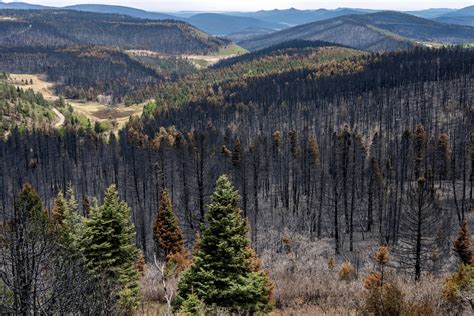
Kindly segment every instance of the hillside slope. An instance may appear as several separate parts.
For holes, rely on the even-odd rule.
[[[18,127],[22,129],[36,127],[45,127],[50,125],[58,118],[53,112],[51,105],[45,100],[41,94],[33,92],[31,89],[18,89],[7,82],[8,75],[4,74],[0,74],[0,139],[2,138],[15,127]],[[27,88],[29,83],[25,83]]]
[[[263,10],[255,12],[243,13],[236,13],[242,16],[247,16],[268,22],[285,24],[289,26],[294,26],[329,19],[350,14],[363,14],[368,12],[349,8],[344,8],[332,10],[325,9],[309,10],[300,10],[293,8],[282,10],[274,9],[276,10]]]
[[[382,51],[411,48],[413,44],[405,40],[393,36],[389,36],[381,31],[357,21],[354,16],[350,15],[313,23],[306,24],[298,26],[268,35],[261,36],[238,42],[239,45],[249,50],[257,50],[281,43],[290,40],[298,39],[303,40],[317,40],[331,42],[369,51]]]
[[[443,15],[446,14],[456,11],[456,9],[442,8],[432,8],[430,9],[421,10],[413,11],[405,11],[405,13],[424,18],[430,19],[434,19]]]
[[[341,65],[351,64],[351,58],[362,57],[355,63],[360,67],[364,62],[363,56],[368,53],[323,42],[291,41],[258,52],[250,53],[222,60],[209,68],[186,76],[175,82],[162,82],[158,88],[157,95],[154,102],[150,102],[144,109],[143,113],[145,117],[149,116],[157,110],[161,110],[169,108],[178,108],[192,100],[207,99],[210,103],[218,105],[221,100],[222,94],[226,92],[218,87],[225,86],[239,85],[249,80],[289,71],[297,71],[305,69],[310,69],[318,72],[320,76],[325,75],[325,69],[334,69],[334,64]]]
[[[253,28],[260,28],[278,30],[286,28],[287,26],[280,23],[263,21],[250,17],[243,17],[211,13],[205,13],[192,16],[187,21],[196,27],[208,33],[216,35],[227,35],[235,32],[244,30],[250,27]]]
[[[118,47],[124,49],[137,49],[150,50],[168,54],[183,53],[205,53],[217,51],[222,45],[227,44],[226,40],[215,38],[200,31],[186,23],[171,20],[161,21],[142,20],[120,15],[72,11],[28,10],[0,10],[0,46],[10,46],[59,47],[73,44],[88,45],[106,45]]]
[[[437,17],[436,18],[435,20],[440,22],[447,23],[463,25],[474,26],[474,5],[472,6],[466,7],[458,10],[447,13]]]
[[[280,43],[291,39],[318,40],[333,42],[369,51],[387,51],[410,48],[414,45],[413,41],[436,42],[454,44],[474,41],[474,28],[465,26],[449,25],[397,12],[378,12],[369,14],[357,15],[349,15],[323,21],[302,25],[268,35],[260,36],[239,42],[241,46],[249,50],[256,50]]]
[[[116,49],[100,47],[90,47],[46,48],[18,47],[16,48],[0,48],[0,69],[9,73],[28,74],[45,74],[48,81],[57,83],[55,87],[55,92],[71,99],[81,99],[94,100],[100,95],[105,95],[111,98],[113,102],[140,102],[154,94],[149,90],[161,80],[160,76],[152,69],[132,59],[126,54]]]
[[[383,30],[388,31],[406,38],[412,39],[417,41],[436,42],[451,44],[459,44],[474,41],[474,28],[465,26],[453,25],[437,22],[398,12],[389,11],[379,12],[380,13],[356,16],[356,20],[367,25],[372,25]]]
[[[23,2],[12,2],[6,3],[0,2],[0,9],[9,9],[28,10],[46,10],[54,8],[52,7],[39,5],[31,4]]]
[[[67,6],[60,9],[68,10],[90,12],[99,13],[112,14],[129,15],[127,16],[143,19],[160,20],[173,19],[177,19],[172,15],[167,14],[151,12],[143,10],[130,7],[114,5],[90,4],[80,4],[76,5]]]
[[[226,38],[231,40],[234,42],[239,42],[253,38],[257,36],[259,36],[276,32],[275,30],[271,29],[255,27],[249,27],[242,30],[235,32],[232,33],[225,36]]]

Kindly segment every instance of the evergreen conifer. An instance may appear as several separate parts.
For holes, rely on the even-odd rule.
[[[119,198],[115,185],[111,185],[106,191],[104,201],[102,205],[95,205],[90,212],[90,217],[86,220],[81,245],[81,251],[86,259],[89,270],[98,278],[106,278],[112,283],[112,287],[117,291],[118,299],[121,308],[127,311],[131,311],[138,306],[140,289],[139,282],[139,274],[136,264],[138,254],[138,250],[135,245],[135,226],[129,221],[130,214],[130,210],[127,204]]]
[[[178,294],[175,307],[179,310],[184,301],[194,294],[208,306],[213,306],[226,308],[232,311],[256,312],[267,311],[271,309],[271,297],[272,287],[270,279],[265,271],[258,269],[253,252],[249,246],[248,227],[238,208],[239,196],[226,176],[221,176],[217,181],[217,186],[206,216],[208,226],[203,228],[198,251],[190,268],[184,272],[178,285]]]

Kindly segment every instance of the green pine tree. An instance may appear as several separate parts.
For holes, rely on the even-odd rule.
[[[73,189],[71,185],[69,185],[66,192],[66,198],[61,190],[58,195],[54,203],[54,206],[51,212],[51,216],[56,228],[60,233],[62,237],[62,243],[72,248],[70,249],[75,251],[79,249],[79,241],[82,235],[84,218],[78,213],[78,204],[75,198]]]
[[[238,208],[239,196],[226,176],[221,176],[217,181],[217,186],[206,216],[208,226],[202,228],[202,236],[199,243],[199,250],[195,256],[191,267],[184,272],[178,285],[178,294],[175,307],[178,311],[181,306],[193,293],[208,306],[214,306],[226,308],[232,311],[239,311],[252,312],[267,311],[271,309],[271,297],[272,285],[267,274],[259,268],[252,250],[249,246],[250,242],[248,236],[248,225],[242,217]]]
[[[193,293],[192,292],[182,304],[180,311],[180,315],[181,314],[188,316],[200,316],[205,314],[205,306],[203,302]]]
[[[122,309],[126,311],[132,311],[138,306],[140,289],[139,282],[139,273],[135,264],[138,256],[138,250],[135,245],[135,226],[129,221],[130,213],[130,209],[126,203],[119,198],[115,185],[111,185],[106,191],[104,201],[102,205],[96,205],[91,209],[89,218],[85,220],[85,225],[81,243],[81,251],[86,259],[88,268],[95,276],[108,280],[116,291],[119,303]]]

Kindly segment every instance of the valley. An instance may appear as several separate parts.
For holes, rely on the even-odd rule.
[[[107,129],[116,133],[125,126],[131,116],[140,116],[146,103],[137,104],[129,106],[122,104],[118,104],[110,105],[102,104],[96,101],[81,101],[70,99],[63,99],[64,102],[72,107],[74,111],[83,116],[93,124],[96,122],[104,123]],[[18,87],[31,89],[37,93],[41,93],[46,100],[52,102],[59,100],[59,96],[54,94],[54,83],[45,81],[44,77],[39,75],[19,74],[10,74],[10,83]],[[64,124],[64,117],[62,117],[59,123],[55,123],[55,127],[62,127],[61,120]],[[58,111],[55,107],[53,111]]]

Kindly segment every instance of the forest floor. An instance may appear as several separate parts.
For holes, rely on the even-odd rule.
[[[274,310],[267,315],[272,316],[339,316],[366,315],[365,308],[367,291],[364,285],[365,276],[377,269],[373,256],[378,247],[378,242],[367,235],[368,240],[359,240],[353,253],[346,251],[335,257],[332,238],[323,238],[312,241],[310,237],[288,231],[282,232],[265,232],[261,239],[271,248],[262,249],[260,257],[264,268],[268,271],[273,284]],[[446,266],[437,278],[430,273],[423,274],[422,280],[415,282],[410,272],[396,272],[396,260],[392,259],[385,269],[386,280],[395,286],[403,295],[391,298],[405,311],[400,315],[451,315],[443,309],[442,291],[445,278],[453,269]],[[135,315],[157,316],[166,314],[167,307],[164,297],[165,293],[160,272],[153,265],[147,264],[141,284],[143,302]],[[353,263],[352,270],[344,280],[341,276],[343,264],[346,260]],[[171,291],[176,297],[176,279],[168,279],[166,285],[167,291]],[[461,312],[456,315],[472,315],[467,308],[465,313]],[[231,315],[219,312],[215,315]],[[389,258],[394,258],[391,253]]]
[[[75,111],[85,116],[93,123],[97,121],[109,123],[113,120],[117,124],[110,124],[113,131],[116,132],[128,122],[130,116],[140,116],[143,110],[143,106],[148,102],[137,104],[130,106],[126,106],[122,104],[117,104],[112,107],[95,101],[82,101],[69,99],[65,99],[66,103],[70,104]],[[54,83],[46,81],[43,76],[36,74],[10,74],[10,79],[11,83],[18,87],[26,89],[32,89],[33,91],[41,93],[46,100],[53,101],[60,99],[58,95],[54,94]],[[59,127],[64,124],[55,124],[55,127]],[[61,120],[60,116],[57,117]]]

